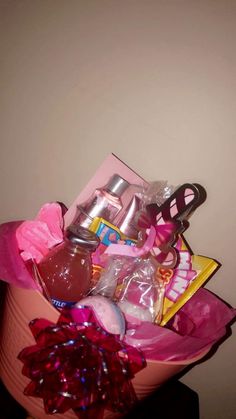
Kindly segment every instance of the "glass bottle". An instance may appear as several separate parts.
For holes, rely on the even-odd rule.
[[[114,174],[110,179],[107,184],[103,187],[95,190],[92,196],[84,203],[78,206],[79,213],[74,223],[78,224],[86,228],[88,228],[95,217],[101,217],[110,222],[112,222],[121,210],[123,207],[121,196],[124,192],[130,185],[126,180],[117,174]]]
[[[98,237],[92,232],[78,225],[72,225],[67,228],[64,241],[50,250],[48,254],[44,257],[38,265],[38,273],[42,286],[50,298],[53,305],[57,308],[69,307],[77,302],[87,294],[91,286],[92,268],[91,253],[95,251],[100,242]]]

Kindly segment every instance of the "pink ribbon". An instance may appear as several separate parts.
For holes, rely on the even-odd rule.
[[[177,257],[175,249],[170,245],[172,244],[175,230],[175,224],[171,222],[166,222],[168,223],[153,226],[151,224],[150,228],[146,229],[147,239],[142,247],[134,246],[128,246],[121,244],[113,244],[109,245],[104,254],[109,255],[118,255],[128,257],[140,257],[146,255],[150,252],[154,257],[160,266],[172,268],[176,265]]]

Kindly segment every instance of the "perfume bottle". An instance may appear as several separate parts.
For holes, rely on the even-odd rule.
[[[122,233],[126,235],[127,237],[135,239],[138,239],[139,231],[137,224],[136,226],[135,217],[136,213],[140,210],[141,204],[141,199],[135,194],[122,215],[117,217],[115,220],[115,223]]]
[[[117,174],[114,174],[110,179],[107,184],[103,187],[95,190],[92,196],[85,202],[78,206],[78,214],[76,218],[73,223],[78,224],[86,228],[90,228],[89,227],[95,217],[101,217],[110,222],[112,222],[121,210],[123,207],[121,197],[130,184],[123,178]]]

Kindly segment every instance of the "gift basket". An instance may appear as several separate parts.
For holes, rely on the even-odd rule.
[[[201,359],[226,336],[226,329],[235,317],[235,310],[207,290],[203,286],[219,267],[219,263],[211,258],[193,254],[182,233],[189,227],[190,218],[207,197],[203,186],[190,183],[174,186],[165,181],[146,182],[113,154],[108,156],[87,185],[68,209],[59,202],[44,204],[35,219],[5,223],[0,226],[0,278],[7,283],[2,322],[0,354],[0,377],[11,394],[35,419],[58,418],[111,418],[122,417],[138,399],[145,397],[170,378]]]

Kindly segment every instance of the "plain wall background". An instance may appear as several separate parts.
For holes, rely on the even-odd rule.
[[[232,0],[125,0],[0,0],[1,88],[1,127],[0,184],[1,200],[0,221],[33,218],[42,204],[48,201],[60,200],[69,206],[106,156],[112,151],[147,180],[167,179],[171,183],[197,182],[205,186],[208,194],[207,202],[192,216],[190,229],[185,234],[194,252],[218,259],[223,266],[206,286],[233,306],[236,298],[235,218],[236,200],[235,189],[236,73],[236,1]],[[183,381],[200,394],[201,419],[234,419],[236,410],[235,385],[235,333],[222,345],[211,359],[196,367],[184,376]]]

